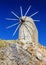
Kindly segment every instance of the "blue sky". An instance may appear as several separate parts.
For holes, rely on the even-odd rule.
[[[13,40],[18,39],[18,30],[13,38],[13,35],[12,37],[14,30],[15,30],[17,26],[7,29],[5,28],[8,26],[17,22],[19,21],[8,21],[4,18],[17,18],[10,12],[13,11],[19,16],[20,16],[20,7],[21,5],[23,9],[23,13],[24,15],[26,11],[31,4],[31,8],[27,15],[29,16],[35,12],[38,11],[40,12],[31,18],[40,20],[40,22],[35,22],[36,25],[38,30],[38,35],[39,41],[42,45],[46,46],[46,0],[0,0],[0,39],[7,40]]]

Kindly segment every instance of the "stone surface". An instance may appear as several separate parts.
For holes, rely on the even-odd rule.
[[[0,44],[1,44],[1,41],[2,43],[2,45],[0,45],[0,60],[0,65],[46,65],[46,51],[44,47],[39,44],[31,43],[24,45],[22,42],[18,41],[12,41],[14,40],[10,41],[2,41],[0,40]],[[6,45],[6,43],[7,43],[7,44]]]
[[[22,41],[24,43],[30,42],[28,43],[33,42],[37,43],[38,41],[38,31],[33,19],[30,17],[26,16],[22,16],[21,18],[21,22],[23,22],[19,29],[19,37],[18,35],[19,38],[18,39]]]

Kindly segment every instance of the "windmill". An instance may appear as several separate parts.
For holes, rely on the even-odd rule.
[[[17,30],[19,29],[19,35],[18,39],[21,41],[26,42],[24,43],[29,42],[33,42],[37,43],[38,41],[38,32],[35,24],[34,21],[40,21],[38,20],[34,20],[31,18],[39,12],[40,11],[38,11],[34,13],[28,17],[29,16],[26,16],[29,11],[31,7],[31,4],[24,15],[23,16],[22,7],[20,5],[21,17],[20,17],[15,13],[12,11],[11,12],[16,18],[17,16],[17,19],[7,18],[5,19],[8,20],[18,21],[16,20],[21,21],[7,27],[6,28],[8,29],[12,27],[17,25],[18,23],[18,25],[14,32],[13,33],[13,37],[15,35]]]

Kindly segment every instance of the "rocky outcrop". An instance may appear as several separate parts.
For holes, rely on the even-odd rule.
[[[34,42],[27,44],[23,44],[23,43],[19,41],[1,41],[0,39],[0,44],[1,44],[0,47],[0,65],[46,65],[46,51],[44,47],[39,44],[33,43]],[[2,42],[2,45],[1,43]]]

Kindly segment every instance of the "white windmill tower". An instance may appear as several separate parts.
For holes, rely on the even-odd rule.
[[[24,16],[23,15],[22,11],[22,7],[20,7],[21,15],[21,17],[20,17],[17,15],[12,11],[11,12],[12,14],[18,18],[18,19],[6,18],[8,20],[18,20],[19,19],[20,22],[18,23],[16,23],[12,25],[7,27],[7,29],[12,27],[18,24],[17,28],[16,29],[13,34],[13,37],[18,29],[19,27],[19,35],[18,39],[23,42],[25,43],[29,42],[30,43],[31,42],[38,43],[38,31],[34,22],[35,21],[40,21],[38,20],[33,20],[32,17],[33,16],[37,14],[39,12],[36,12],[30,16],[28,16],[30,17],[26,16],[31,7],[30,5],[26,12]]]

